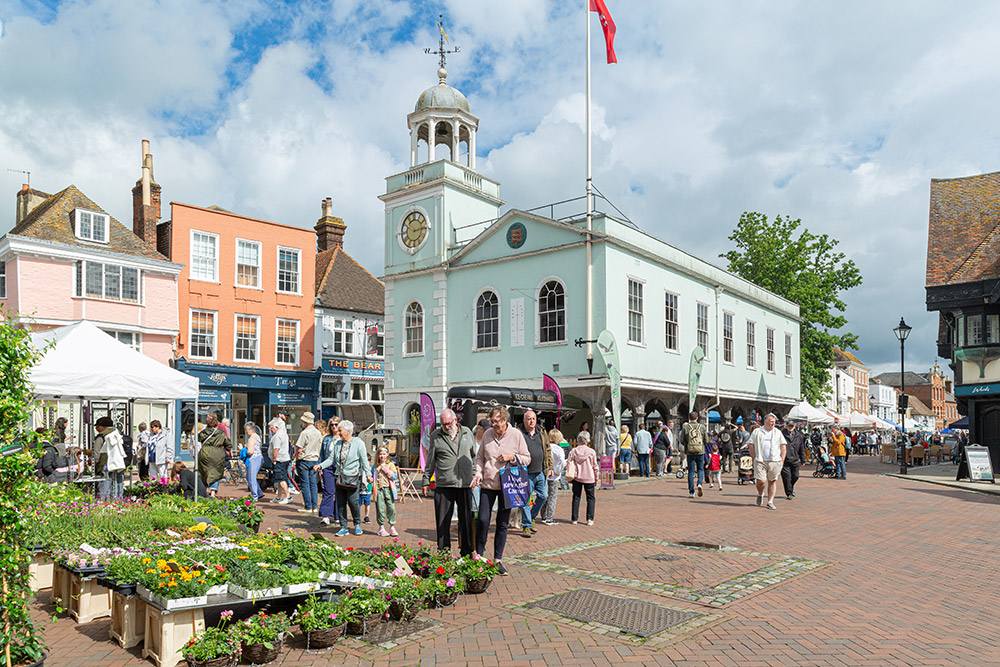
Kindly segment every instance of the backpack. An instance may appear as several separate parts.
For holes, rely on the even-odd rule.
[[[700,423],[690,422],[684,425],[684,429],[686,436],[686,453],[690,455],[704,454],[705,449],[704,435]]]

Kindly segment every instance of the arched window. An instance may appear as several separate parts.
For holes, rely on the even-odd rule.
[[[488,290],[480,294],[477,300],[475,310],[476,335],[475,342],[475,349],[479,350],[484,349],[499,348],[499,300],[495,292]]]
[[[539,290],[537,302],[538,313],[539,343],[566,342],[565,291],[563,284],[556,280],[549,280]]]
[[[422,306],[419,302],[414,301],[407,305],[404,314],[405,344],[405,355],[422,355],[424,351],[424,329],[423,325],[424,313]]]

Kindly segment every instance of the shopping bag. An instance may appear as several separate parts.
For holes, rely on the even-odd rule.
[[[515,465],[508,464],[501,472],[501,485],[505,500],[505,506],[509,508],[521,508],[528,504],[530,492],[530,483],[526,468],[515,459]]]

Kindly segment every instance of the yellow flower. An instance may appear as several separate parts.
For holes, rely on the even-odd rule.
[[[168,587],[175,587],[177,586],[177,582],[175,581],[171,581],[168,583]]]
[[[164,582],[160,582],[158,586],[159,588],[163,588],[165,585],[165,583]]]
[[[157,572],[153,569],[151,568],[149,569],[148,569],[144,572],[152,574]]]
[[[149,564],[151,561],[151,559],[147,557],[142,559],[142,564]]]

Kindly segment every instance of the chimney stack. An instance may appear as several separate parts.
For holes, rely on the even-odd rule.
[[[321,201],[322,216],[318,221],[314,228],[317,234],[317,243],[318,253],[337,247],[343,248],[343,239],[346,229],[346,225],[342,219],[332,215],[333,208],[332,199],[328,197]]]
[[[49,195],[32,189],[29,184],[22,184],[21,190],[17,193],[16,200],[15,226],[21,222],[30,212],[46,199]]]
[[[135,234],[153,248],[157,248],[157,224],[161,214],[161,188],[153,179],[153,173],[152,158],[149,140],[142,140],[142,146],[141,177],[132,190],[133,200],[133,230]]]

